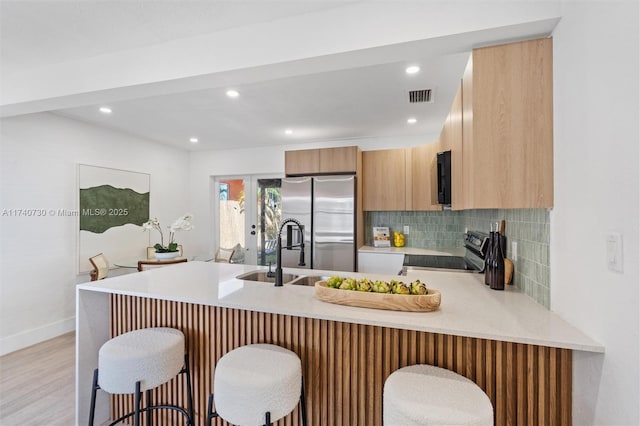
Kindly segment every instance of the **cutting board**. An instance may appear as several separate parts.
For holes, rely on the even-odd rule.
[[[404,295],[368,292],[363,292],[348,290],[343,290],[327,287],[325,281],[318,281],[315,285],[315,297],[325,302],[360,307],[389,310],[423,312],[433,311],[439,308],[441,301],[441,294],[439,290],[429,289],[427,295]]]

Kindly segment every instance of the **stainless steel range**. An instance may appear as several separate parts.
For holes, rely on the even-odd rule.
[[[435,255],[417,255],[409,254],[405,255],[404,260],[402,274],[406,275],[408,271],[417,270],[433,270],[463,272],[483,272],[484,268],[484,261],[489,242],[489,235],[485,233],[477,231],[468,231],[464,236],[465,254],[463,257],[459,256]]]

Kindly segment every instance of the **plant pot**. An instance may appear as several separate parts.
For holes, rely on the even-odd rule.
[[[164,260],[173,259],[179,256],[179,251],[174,251],[176,252],[156,252],[155,254],[155,258],[159,260]]]

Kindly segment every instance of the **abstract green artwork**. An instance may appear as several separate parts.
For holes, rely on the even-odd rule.
[[[112,266],[121,262],[145,258],[147,248],[149,244],[149,234],[144,232],[141,225],[150,218],[150,174],[90,165],[78,164],[78,246],[78,272],[86,272],[92,269],[88,259],[100,253],[104,254]]]
[[[127,224],[141,225],[149,219],[149,193],[139,193],[129,188],[115,188],[110,185],[101,185],[96,187],[80,189],[80,230],[96,233],[102,233],[110,228]]]

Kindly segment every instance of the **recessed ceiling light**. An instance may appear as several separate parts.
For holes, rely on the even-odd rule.
[[[229,90],[227,90],[226,95],[231,98],[237,98],[239,96],[239,92],[235,90],[231,89]]]
[[[293,130],[291,129],[286,129],[284,132],[286,133],[284,134],[291,135],[293,134]]]
[[[417,119],[413,117],[407,119],[407,123],[411,124],[415,124],[417,121]]]
[[[111,114],[112,112],[111,108],[104,106],[99,108],[99,111],[105,114]]]
[[[407,74],[415,74],[419,72],[420,71],[420,67],[418,66],[411,66],[407,67],[406,70],[405,70]]]
[[[198,138],[193,137],[188,140],[192,143],[197,143],[199,142]]]

